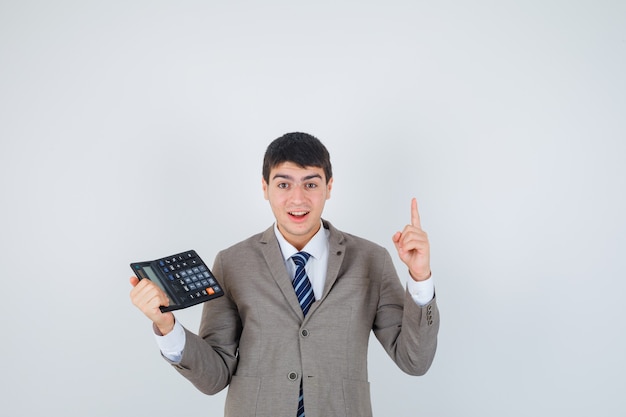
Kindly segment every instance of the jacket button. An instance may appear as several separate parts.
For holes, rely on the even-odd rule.
[[[309,333],[307,329],[302,329],[301,331],[301,335],[302,337],[306,337],[310,334]]]
[[[298,376],[299,375],[295,372],[290,372],[287,376],[290,381],[294,381],[297,380]]]

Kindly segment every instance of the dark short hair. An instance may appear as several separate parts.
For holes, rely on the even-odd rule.
[[[293,132],[284,135],[271,142],[266,151],[263,162],[262,174],[265,181],[269,184],[269,177],[271,169],[285,162],[291,162],[303,168],[310,167],[315,167],[322,168],[325,174],[327,183],[332,177],[332,168],[329,154],[325,146],[315,137],[307,133]]]

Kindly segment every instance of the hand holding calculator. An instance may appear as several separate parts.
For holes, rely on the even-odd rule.
[[[169,307],[160,306],[162,312],[172,311],[185,308],[214,299],[223,295],[223,291],[210,270],[194,250],[191,250],[152,261],[138,262],[131,263],[131,268],[139,279],[149,279],[160,287],[168,297],[170,301]]]

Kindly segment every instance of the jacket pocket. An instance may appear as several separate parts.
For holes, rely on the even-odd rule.
[[[260,379],[255,377],[239,376],[235,375],[232,378],[229,386],[225,404],[225,417],[248,417],[256,415],[257,402],[260,388]]]
[[[343,382],[343,390],[347,417],[372,417],[370,393],[370,386],[369,382],[360,380],[344,379]]]

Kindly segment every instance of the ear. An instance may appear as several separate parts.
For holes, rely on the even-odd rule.
[[[264,178],[262,178],[262,186],[265,200],[269,200],[268,191],[268,185]]]
[[[326,186],[327,187],[327,191],[326,200],[330,199],[333,182],[333,177],[331,177],[328,182]]]

